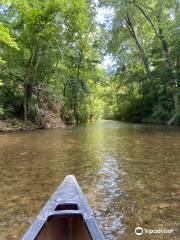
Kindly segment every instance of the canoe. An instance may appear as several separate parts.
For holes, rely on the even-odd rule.
[[[96,222],[92,210],[89,206],[74,176],[68,175],[64,180],[51,197],[37,216],[37,217],[28,230],[21,239],[23,240],[105,240],[105,239]]]

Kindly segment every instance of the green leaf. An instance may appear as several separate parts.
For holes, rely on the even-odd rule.
[[[9,31],[7,27],[5,27],[1,22],[0,24],[0,42],[2,42],[10,46],[11,47],[16,49],[19,50],[19,49],[16,42],[15,43],[15,39],[11,37]]]

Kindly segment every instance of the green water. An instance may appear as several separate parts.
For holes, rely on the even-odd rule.
[[[4,135],[0,135],[0,240],[11,240],[19,239],[47,200],[66,175],[71,174],[75,175],[90,204],[94,211],[97,220],[107,240],[134,239],[180,239],[178,230],[180,219],[179,203],[180,189],[180,129],[175,127],[128,124],[114,121],[99,121],[94,123],[82,125],[78,127],[66,129],[40,130],[25,133],[23,132]],[[135,236],[134,229],[138,226],[148,229],[175,229],[174,234],[145,234],[140,238]]]

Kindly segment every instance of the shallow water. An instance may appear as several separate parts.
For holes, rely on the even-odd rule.
[[[25,133],[23,132],[4,135],[0,135],[0,240],[12,240],[19,239],[47,200],[66,175],[71,174],[75,175],[90,204],[94,211],[97,220],[107,240],[133,239],[179,239],[178,224],[180,220],[179,202],[180,190],[180,128],[161,126],[140,125],[123,123],[114,121],[102,121],[86,124],[71,129],[39,130]],[[174,234],[144,234],[139,238],[135,235],[134,229],[138,226],[148,229],[174,229]]]

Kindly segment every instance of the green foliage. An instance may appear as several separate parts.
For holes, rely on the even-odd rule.
[[[101,1],[101,3],[114,9],[114,15],[112,27],[108,33],[108,44],[107,51],[116,59],[116,70],[111,77],[110,87],[107,93],[107,103],[109,96],[113,96],[112,100],[106,108],[105,114],[109,119],[109,112],[114,112],[110,114],[116,118],[135,122],[150,121],[167,123],[174,115],[178,115],[180,107],[180,100],[178,96],[180,96],[179,73],[179,58],[177,55],[180,46],[178,34],[179,29],[177,24],[179,17],[179,5],[178,1],[159,0],[150,2],[145,0],[127,1],[124,0],[112,1]]]
[[[96,29],[93,19],[93,8],[87,1],[83,0],[67,1],[68,0],[60,1],[55,0],[47,1],[22,1],[18,0],[14,1],[2,1],[3,14],[1,16],[2,22],[6,23],[6,27],[2,23],[0,26],[1,36],[0,41],[4,43],[2,54],[3,64],[0,70],[3,85],[1,90],[0,100],[6,108],[16,116],[20,116],[24,115],[24,119],[35,117],[38,111],[42,111],[54,103],[61,102],[61,115],[64,120],[71,123],[75,122],[88,120],[92,114],[96,119],[99,111],[95,109],[95,105],[99,109],[100,103],[96,100],[93,111],[89,112],[91,101],[90,102],[92,92],[88,83],[89,75],[93,82],[97,81],[101,74],[96,72],[97,67],[100,57],[97,43],[98,39],[95,39]],[[10,37],[10,32],[13,32],[13,38]],[[18,45],[20,51],[16,51]]]
[[[1,23],[0,24],[0,42],[2,42],[8,45],[13,48],[18,49],[17,43],[15,41],[10,35],[8,28],[6,27]]]
[[[95,9],[92,1],[80,0],[69,1],[65,0],[60,1],[54,0],[41,1],[27,0],[5,1],[1,1],[0,30],[0,103],[3,114],[21,117],[26,121],[30,119],[35,120],[39,112],[44,114],[55,105],[61,106],[58,111],[64,121],[71,123],[86,121],[92,121],[102,117],[109,119],[113,118],[137,122],[147,121],[153,119],[162,122],[167,122],[173,115],[177,115],[174,121],[178,122],[178,103],[174,100],[179,93],[179,58],[178,53],[180,44],[178,35],[179,5],[177,1],[160,0],[156,1],[141,0],[131,1],[120,0],[110,1],[100,1],[102,5],[115,9],[112,26],[103,28],[95,23]],[[107,53],[115,59],[116,65],[109,75],[100,65],[103,55]]]

